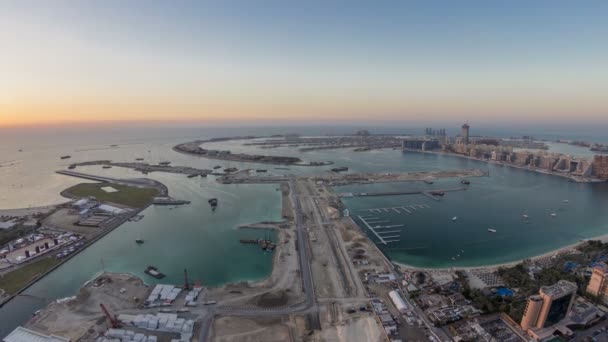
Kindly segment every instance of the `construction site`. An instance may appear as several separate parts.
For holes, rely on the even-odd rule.
[[[271,275],[262,281],[225,284],[220,287],[207,287],[203,284],[192,284],[184,270],[184,283],[147,286],[139,279],[130,275],[105,273],[85,285],[77,296],[53,302],[34,316],[24,327],[49,336],[54,335],[82,341],[175,341],[196,339],[202,341],[396,341],[405,336],[418,336],[418,340],[426,340],[439,333],[422,317],[418,326],[406,324],[406,315],[416,315],[414,307],[409,304],[394,274],[393,265],[345,212],[340,200],[343,195],[332,191],[332,185],[411,181],[448,177],[469,178],[485,175],[479,170],[436,172],[365,174],[329,174],[306,177],[286,176],[262,176],[245,170],[217,178],[219,183],[279,183],[283,199],[282,222],[266,222],[246,226],[277,231],[277,239]],[[403,298],[395,305],[394,293],[402,293]]]

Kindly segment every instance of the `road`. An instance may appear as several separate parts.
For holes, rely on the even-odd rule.
[[[291,175],[286,181],[289,186],[289,195],[294,211],[294,216],[298,248],[298,252],[302,281],[303,290],[305,295],[304,301],[290,306],[271,308],[262,308],[254,306],[231,306],[201,307],[200,310],[204,310],[200,314],[203,319],[199,339],[202,342],[207,341],[214,317],[218,315],[243,316],[253,316],[257,317],[266,316],[276,316],[294,314],[316,313],[318,308],[317,305],[312,274],[310,247],[310,242],[304,219],[304,214],[301,201],[301,196],[298,192],[296,177]],[[408,305],[413,308],[415,313],[424,323],[427,327],[430,334],[438,341],[448,341],[450,340],[441,329],[434,327],[420,308],[414,306],[408,298],[404,298]],[[325,222],[321,213],[313,209],[313,224],[324,224]],[[353,302],[364,300],[369,300],[365,297],[357,298],[362,290],[357,286],[355,278],[355,288],[351,290],[357,293]],[[314,202],[311,207],[316,208]],[[271,179],[267,179],[264,181],[271,181]],[[342,298],[339,300],[346,300]]]
[[[426,315],[420,307],[414,303],[410,299],[406,294],[405,290],[400,285],[401,293],[405,295],[402,296],[408,306],[412,308],[414,313],[420,318],[428,329],[429,333],[432,334],[436,341],[451,341],[451,339],[446,335],[444,331],[439,328],[435,327],[428,319]]]

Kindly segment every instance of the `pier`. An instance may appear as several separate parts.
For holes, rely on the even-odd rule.
[[[366,218],[362,216],[357,216],[366,226],[378,239],[382,244],[387,245],[388,243],[400,241],[400,236],[401,230],[378,231],[382,229],[401,227],[405,225],[394,225],[382,226],[380,225],[372,226],[373,222],[367,221],[371,218]],[[399,233],[396,236],[395,233]]]
[[[340,194],[341,197],[355,197],[378,196],[391,196],[406,195],[421,194],[426,195],[431,198],[436,199],[434,194],[446,193],[447,192],[464,191],[468,189],[465,187],[461,187],[457,188],[441,189],[419,190],[411,190],[388,192],[372,192],[352,193],[348,193]]]
[[[424,204],[415,204],[411,205],[407,205],[394,207],[376,208],[365,209],[359,210],[363,212],[376,213],[387,213],[394,212],[400,214],[410,214],[418,210],[431,208],[431,206]],[[369,220],[377,220],[380,218],[370,218],[372,217],[364,218],[369,223],[373,223]],[[377,221],[385,223],[389,221]]]

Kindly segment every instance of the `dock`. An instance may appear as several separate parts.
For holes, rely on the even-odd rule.
[[[181,200],[175,199],[171,197],[155,197],[152,203],[156,205],[181,205],[190,204],[190,201],[185,200]]]
[[[415,204],[409,205],[390,207],[376,208],[365,209],[359,210],[363,212],[374,213],[378,214],[381,213],[388,213],[393,212],[399,214],[411,214],[416,211],[424,209],[428,209],[432,207],[427,204]],[[379,220],[375,217],[371,218],[371,217],[364,218],[368,221],[366,222],[373,223],[369,220]],[[387,221],[377,221],[380,222],[389,222]]]
[[[401,230],[379,231],[381,229],[400,227],[404,225],[400,225],[382,226],[380,225],[372,226],[369,221],[367,221],[365,217],[359,215],[358,217],[374,235],[378,238],[379,242],[385,245],[392,242],[400,242],[400,236]],[[395,233],[400,233],[396,235]]]
[[[341,197],[355,197],[378,196],[394,196],[405,195],[422,194],[432,198],[436,199],[433,193],[442,193],[460,191],[465,191],[468,189],[465,187],[460,187],[458,188],[438,189],[416,190],[411,190],[388,192],[373,192],[351,193],[346,193],[338,195]]]

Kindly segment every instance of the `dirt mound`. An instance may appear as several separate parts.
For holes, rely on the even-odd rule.
[[[257,297],[256,305],[262,307],[277,307],[286,305],[288,301],[288,297],[285,291],[275,291],[271,292],[267,292]]]

